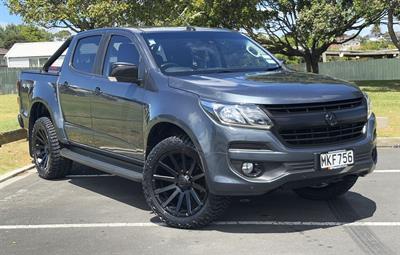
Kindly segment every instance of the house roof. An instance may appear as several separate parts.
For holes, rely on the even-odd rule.
[[[389,55],[392,56],[396,56],[400,55],[400,51],[396,49],[390,49],[388,50],[370,50],[366,51],[360,50],[354,50],[334,51],[327,51],[323,54],[325,54],[329,56],[385,56]]]
[[[54,54],[56,51],[63,43],[62,41],[55,41],[53,42],[41,42],[19,43],[15,43],[6,54],[5,57],[7,58],[30,57],[48,57]]]
[[[5,55],[8,51],[8,50],[4,48],[0,48],[0,55]]]

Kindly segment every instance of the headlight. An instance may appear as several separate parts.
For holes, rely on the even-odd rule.
[[[265,112],[261,110],[258,106],[254,105],[246,105],[224,104],[207,101],[201,101],[202,106],[208,114],[216,120],[223,124],[233,126],[237,126],[254,128],[265,129],[270,129],[273,125],[271,119],[267,116]]]
[[[367,105],[367,109],[368,119],[369,119],[372,113],[372,104],[370,99],[367,93],[365,92],[363,92],[365,100],[366,100]]]

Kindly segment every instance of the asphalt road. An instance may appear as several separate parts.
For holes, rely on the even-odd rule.
[[[235,199],[226,214],[217,223],[202,230],[180,230],[158,225],[158,219],[149,211],[142,194],[140,184],[112,176],[96,176],[97,172],[80,166],[75,167],[71,176],[63,180],[55,181],[46,181],[41,179],[32,171],[0,184],[0,254],[52,254],[240,254],[400,254],[400,149],[380,149],[378,170],[369,176],[360,179],[353,189],[342,198],[328,202],[317,202],[304,200],[289,191],[277,191],[263,196]]]

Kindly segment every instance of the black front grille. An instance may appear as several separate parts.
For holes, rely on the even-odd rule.
[[[354,99],[330,102],[318,103],[300,104],[278,105],[264,105],[265,109],[272,115],[289,113],[297,113],[320,112],[332,111],[350,109],[360,106],[363,102],[363,98],[358,98]]]
[[[280,130],[279,133],[283,140],[287,143],[291,145],[316,145],[334,143],[360,138],[363,135],[362,130],[366,122],[357,122],[359,123],[344,124],[340,124],[333,127],[329,126],[325,126],[308,128]]]

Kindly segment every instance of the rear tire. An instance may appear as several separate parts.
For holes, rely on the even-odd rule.
[[[203,227],[207,225],[223,213],[229,204],[228,198],[214,195],[208,192],[205,173],[197,150],[188,138],[183,136],[181,137],[174,136],[165,139],[155,146],[151,151],[147,159],[144,170],[143,184],[144,195],[149,206],[158,217],[169,226],[186,229]]]
[[[320,187],[308,187],[296,189],[295,188],[294,192],[303,198],[313,200],[329,200],[335,198],[344,194],[353,187],[357,180],[358,176],[351,175],[343,178],[343,180],[337,182],[326,184]]]
[[[43,178],[48,180],[61,178],[65,177],[66,173],[71,168],[72,161],[71,161],[60,156],[60,150],[61,148],[53,124],[49,118],[45,117],[40,117],[42,118],[37,119],[33,127],[31,137],[31,149],[33,154],[34,162],[36,166],[39,176]]]

